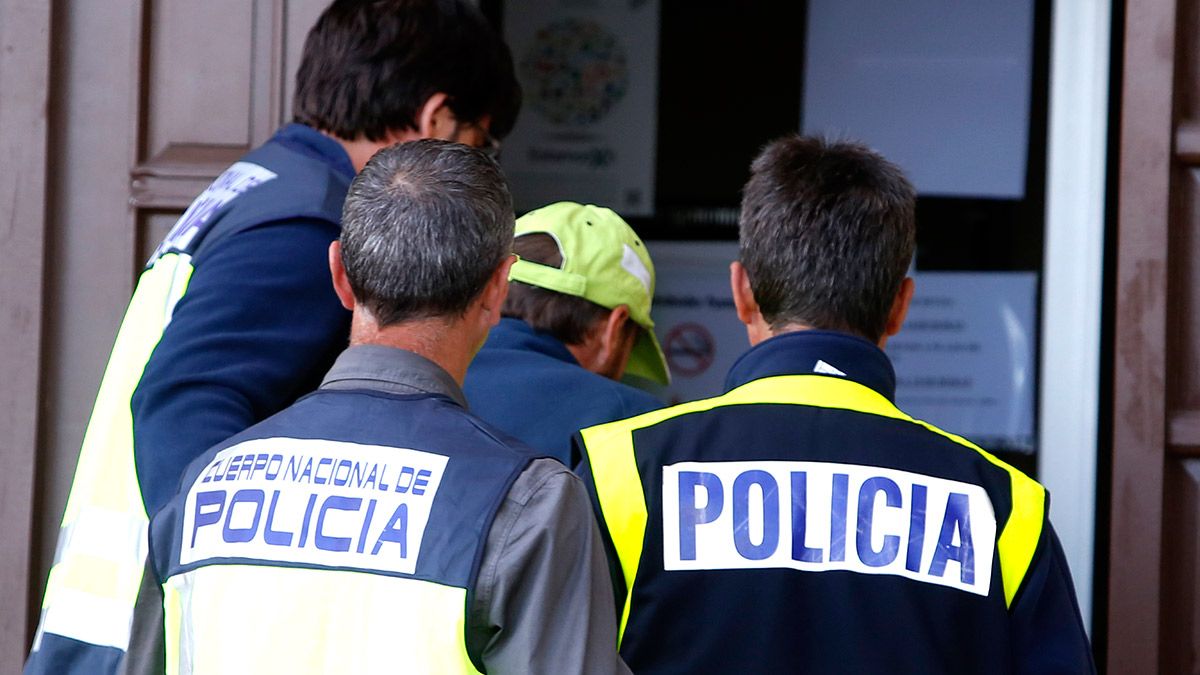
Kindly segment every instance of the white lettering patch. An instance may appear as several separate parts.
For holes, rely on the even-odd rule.
[[[207,223],[215,212],[236,197],[256,186],[276,178],[277,174],[259,165],[247,162],[236,162],[228,168],[192,202],[161,243],[150,260],[152,261],[170,250],[185,250]]]
[[[216,558],[247,558],[413,574],[432,505],[449,458],[422,451],[321,440],[273,438],[248,441],[220,451],[192,484],[186,499],[180,559],[181,565]]]
[[[835,570],[894,575],[983,595],[989,593],[997,525],[992,503],[981,486],[903,471],[856,465],[816,462],[755,461],[751,462],[684,462],[663,467],[663,548],[665,570],[784,568],[815,572]]]

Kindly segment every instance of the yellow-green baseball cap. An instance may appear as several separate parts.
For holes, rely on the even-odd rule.
[[[643,329],[631,353],[626,372],[665,385],[669,383],[669,374],[664,355],[655,334],[650,312],[655,282],[654,267],[644,243],[620,216],[608,208],[571,202],[557,202],[530,212],[516,220],[515,236],[537,233],[547,234],[557,242],[563,260],[561,269],[520,259],[513,266],[509,279],[565,294],[580,297],[608,309],[626,304],[633,321]]]

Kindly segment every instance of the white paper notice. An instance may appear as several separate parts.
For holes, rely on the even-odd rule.
[[[658,1],[570,0],[525,0],[509,3],[504,20],[506,39],[511,47],[525,102],[516,127],[504,144],[502,160],[518,212],[528,210],[556,201],[567,200],[606,206],[626,216],[653,215],[656,141],[659,10]]]
[[[897,374],[897,404],[904,412],[989,448],[1033,452],[1033,398],[1036,385],[1035,370],[1037,275],[1032,272],[920,272],[915,275],[916,293],[903,329],[888,341],[886,350]],[[657,280],[652,316],[671,371],[672,384],[665,388],[649,387],[670,404],[720,395],[730,366],[749,348],[745,328],[736,317],[728,284],[728,263],[737,257],[736,242],[657,242],[647,244],[656,266]]]
[[[1032,70],[1033,0],[914,0],[898,3],[869,0],[813,0],[809,3],[802,125],[805,132],[862,140],[901,166],[922,194],[972,197],[1021,198],[1024,194]]]
[[[897,372],[897,405],[908,414],[965,437],[986,448],[1033,452],[1033,394],[1036,384],[1035,371],[1037,275],[1032,272],[922,272],[915,275],[916,293],[902,331],[888,341],[886,350]]]

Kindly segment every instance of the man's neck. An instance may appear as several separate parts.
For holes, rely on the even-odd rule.
[[[478,349],[482,341],[463,325],[462,321],[441,317],[416,319],[381,327],[372,319],[356,313],[352,321],[350,340],[351,345],[371,344],[403,349],[417,354],[437,364],[449,373],[461,387],[464,380],[467,368]]]
[[[767,334],[760,340],[756,341],[752,341],[752,345],[769,338],[790,333],[802,332],[812,330],[816,330],[811,326],[801,323],[788,323],[775,328],[768,328]],[[871,340],[865,336],[847,330],[837,329],[838,332],[842,332],[862,338],[872,342],[881,349],[885,347],[888,335],[881,336],[878,340]]]

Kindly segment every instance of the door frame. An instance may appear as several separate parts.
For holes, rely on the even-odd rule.
[[[27,655],[31,616],[29,597],[35,471],[39,434],[46,226],[49,87],[50,83],[51,3],[41,0],[0,0],[0,99],[0,183],[0,231],[0,249],[4,260],[0,270],[0,378],[0,456],[0,542],[0,670],[17,672]]]
[[[1096,487],[1099,420],[1106,183],[1112,0],[1093,0],[1089,2],[1053,2],[1043,285],[1041,315],[1038,469],[1040,479],[1052,494],[1052,517],[1072,573],[1083,619],[1090,632],[1094,579]]]
[[[1167,441],[1167,359],[1168,235],[1171,212],[1173,152],[1176,144],[1174,107],[1177,4],[1176,0],[1127,0],[1124,25],[1118,172],[1114,336],[1112,363],[1112,473],[1108,592],[1108,634],[1119,639],[1109,639],[1106,658],[1109,673],[1157,672],[1161,662],[1162,568],[1164,475]]]

